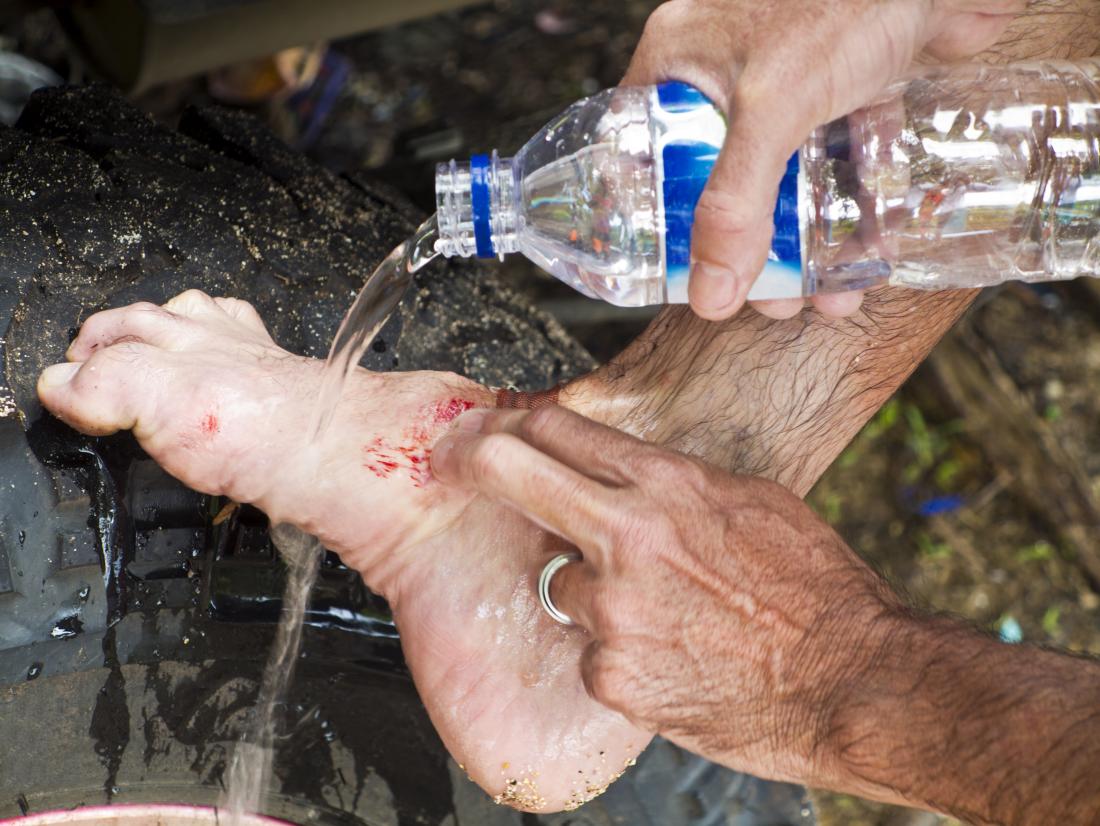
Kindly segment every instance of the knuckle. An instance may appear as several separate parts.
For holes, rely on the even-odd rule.
[[[669,473],[675,470],[678,458],[675,454],[662,450],[644,451],[637,457],[635,471],[638,476],[645,480],[663,481]]]
[[[703,191],[696,205],[694,216],[694,226],[724,233],[732,233],[740,231],[754,223],[760,221],[754,206],[746,199],[710,186]]]
[[[96,353],[93,358],[102,369],[115,370],[121,367],[131,368],[146,357],[149,351],[148,346],[135,338],[123,339]]]
[[[624,503],[617,508],[614,521],[611,525],[610,533],[615,543],[617,555],[621,556],[632,552],[638,547],[645,544],[648,536],[648,526],[652,513],[649,507],[632,500],[628,503]]]
[[[633,470],[640,481],[658,484],[663,488],[673,487],[678,490],[688,486],[695,491],[705,486],[709,474],[707,467],[694,458],[675,452],[664,450],[654,450],[643,453],[636,458]]]
[[[759,71],[754,63],[746,66],[729,97],[730,106],[733,113],[738,114],[766,111],[774,106],[776,91],[773,84],[765,80],[770,76],[766,71]]]
[[[185,312],[189,310],[194,310],[214,304],[213,299],[203,291],[193,288],[185,291],[177,295],[168,301],[162,309],[173,311],[173,310]]]
[[[685,0],[667,0],[655,8],[650,14],[644,26],[643,35],[650,37],[655,36],[659,37],[678,28],[685,16]]]

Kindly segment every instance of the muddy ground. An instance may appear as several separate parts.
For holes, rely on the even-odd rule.
[[[843,454],[811,494],[810,502],[860,553],[927,610],[954,612],[1003,637],[1100,654],[1100,545],[1093,544],[1100,515],[1100,289],[1077,283],[1037,289],[1016,286],[989,292]],[[350,63],[351,75],[319,137],[304,150],[338,171],[372,170],[429,209],[434,162],[494,147],[511,152],[548,117],[573,100],[619,80],[651,6],[651,0],[515,0],[431,19],[337,43],[332,47]],[[550,309],[599,358],[608,358],[644,325],[648,312],[620,311],[580,299],[520,261],[509,265],[508,274],[544,307]],[[939,818],[834,795],[818,795],[820,822],[857,826],[949,823]],[[168,119],[180,103],[207,95],[201,80],[144,95],[143,104]],[[279,107],[263,107],[258,112],[295,137]],[[33,37],[44,54],[50,37],[37,30],[13,32],[14,43]]]

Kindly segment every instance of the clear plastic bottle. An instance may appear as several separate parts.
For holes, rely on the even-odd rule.
[[[929,289],[985,286],[1007,280],[1045,281],[1100,273],[1100,60],[995,66],[971,64],[926,69],[890,87],[876,102],[818,129],[788,164],[774,211],[775,232],[768,263],[750,294],[751,299],[783,298],[862,288],[887,283]],[[725,119],[707,98],[690,86],[674,82],[658,86],[611,89],[577,102],[543,128],[513,157],[477,156],[468,163],[441,164],[437,170],[438,250],[442,255],[496,257],[518,251],[582,293],[623,306],[686,302],[692,214],[725,136]]]

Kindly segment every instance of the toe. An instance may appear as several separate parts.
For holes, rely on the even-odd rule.
[[[181,335],[181,318],[172,312],[154,304],[141,302],[123,307],[106,310],[89,317],[82,325],[79,333],[65,353],[68,361],[81,362],[88,360],[95,352],[123,341],[141,342],[163,347]]]
[[[46,369],[39,378],[37,389],[39,397],[44,406],[60,419],[81,432],[90,435],[107,435],[122,429],[134,428],[138,423],[141,414],[152,402],[151,384],[148,380],[149,368],[156,349],[140,343],[126,342],[98,351],[86,361],[54,365]]]

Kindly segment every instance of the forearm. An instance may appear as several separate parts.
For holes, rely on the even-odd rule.
[[[974,823],[1018,824],[1093,823],[1100,817],[1100,662],[1026,646],[1007,645],[981,635],[948,618],[902,620],[892,627],[869,665],[851,676],[848,693],[836,704],[837,712],[828,720],[821,741],[833,759],[830,776],[820,778],[827,786],[882,800],[938,810]]]

